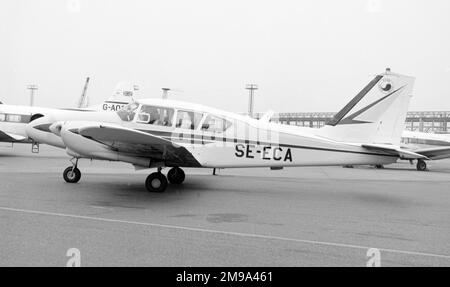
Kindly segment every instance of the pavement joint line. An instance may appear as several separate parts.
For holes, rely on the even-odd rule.
[[[394,249],[371,247],[359,245],[340,243],[300,239],[268,235],[245,233],[198,228],[163,224],[132,221],[105,218],[79,215],[40,211],[15,208],[0,206],[0,210],[7,211],[30,214],[49,216],[63,217],[67,218],[88,220],[112,223],[118,223],[161,228],[199,232],[214,234],[220,234],[232,236],[282,241],[318,245],[333,247],[350,248],[354,249],[367,250],[371,248],[376,248],[382,251],[390,253],[438,258],[450,260],[450,255],[445,255],[429,253],[410,251]]]

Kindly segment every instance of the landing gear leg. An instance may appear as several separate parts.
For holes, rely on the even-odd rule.
[[[375,166],[376,168],[377,169],[384,169],[384,166],[380,164],[381,165],[377,165]]]
[[[81,178],[81,173],[79,169],[77,168],[78,162],[78,158],[74,158],[76,159],[72,159],[71,161],[73,165],[72,167],[69,167],[64,170],[63,176],[64,180],[68,183],[78,183]]]
[[[421,159],[420,158],[417,162],[417,163],[416,167],[418,171],[426,171],[427,169],[427,165],[425,161]]]
[[[161,173],[161,168],[158,168],[158,172],[155,172],[149,175],[146,180],[145,184],[146,188],[149,192],[156,192],[161,193],[165,191],[168,185],[168,183],[167,179],[165,175]]]
[[[179,184],[183,183],[185,179],[185,175],[184,171],[180,168],[179,167],[175,167],[171,169],[170,169],[167,175],[168,181],[172,184]]]

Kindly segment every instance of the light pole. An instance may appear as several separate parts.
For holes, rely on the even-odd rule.
[[[258,89],[258,86],[255,84],[247,84],[246,87],[247,90],[249,90],[249,98],[248,111],[248,115],[251,117],[253,117],[254,98],[254,91]]]
[[[163,93],[162,95],[162,99],[167,99],[168,97],[168,91],[172,90],[169,88],[162,88]]]
[[[34,104],[34,95],[36,90],[38,90],[38,86],[35,84],[29,84],[31,85],[27,85],[27,89],[31,90],[30,91],[30,106],[33,106]]]

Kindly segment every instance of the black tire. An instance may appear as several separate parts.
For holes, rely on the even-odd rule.
[[[157,172],[150,174],[147,178],[145,183],[146,189],[150,192],[154,192],[161,193],[165,191],[168,185],[168,182],[166,176],[159,172]]]
[[[167,175],[168,181],[172,184],[181,184],[183,183],[185,179],[185,175],[184,171],[181,168],[175,167],[171,169],[170,169]]]
[[[418,171],[425,171],[427,170],[427,166],[426,162],[422,160],[418,160],[417,163],[416,167]]]
[[[65,169],[63,175],[64,180],[68,183],[78,183],[81,178],[81,173],[79,169],[77,168],[69,167]]]

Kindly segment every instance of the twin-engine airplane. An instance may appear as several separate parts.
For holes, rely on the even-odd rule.
[[[115,113],[92,113],[74,116],[63,112],[57,117],[44,117],[31,122],[27,130],[29,135],[36,141],[46,143],[46,135],[58,135],[59,146],[64,146],[68,154],[73,157],[73,165],[64,171],[65,182],[76,183],[81,179],[81,173],[78,167],[78,159],[83,158],[125,162],[133,164],[137,169],[157,168],[157,172],[150,174],[144,183],[148,191],[157,192],[165,191],[169,183],[180,184],[185,180],[185,174],[181,167],[206,168],[225,168],[268,167],[275,169],[284,167],[307,166],[378,165],[394,163],[399,159],[418,159],[426,157],[400,148],[400,139],[403,129],[415,78],[392,73],[388,69],[386,73],[378,75],[337,114],[334,119],[321,129],[315,129],[278,124],[212,108],[188,103],[161,99],[147,99],[134,102]],[[160,171],[165,167],[170,167],[167,177]]]

